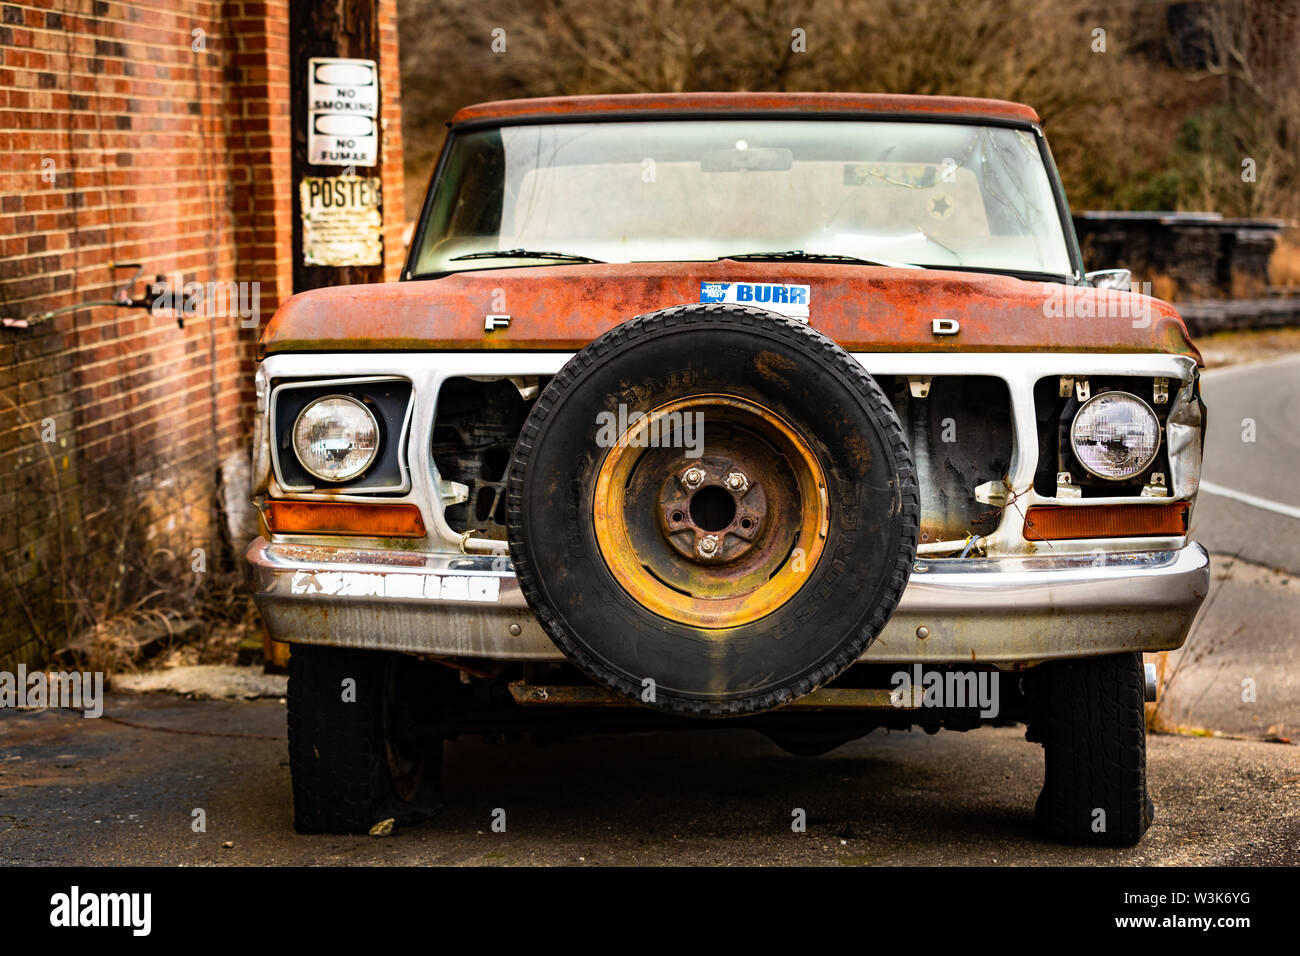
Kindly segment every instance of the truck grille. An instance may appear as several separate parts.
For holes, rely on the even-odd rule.
[[[899,416],[917,467],[922,506],[920,544],[927,544],[989,534],[996,528],[1001,510],[976,499],[977,486],[1005,478],[1012,448],[1012,424],[1009,391],[1004,381],[989,376],[938,376],[927,380],[924,388],[902,376],[877,377]],[[497,540],[506,539],[504,482],[510,455],[537,390],[530,388],[528,399],[510,379],[482,380],[457,377],[446,380],[440,391],[432,438],[432,457],[441,480],[464,486],[464,500],[445,506],[444,516],[451,530]]]

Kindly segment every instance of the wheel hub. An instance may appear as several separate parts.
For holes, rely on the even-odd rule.
[[[693,463],[684,459],[680,472],[664,481],[659,498],[662,531],[670,545],[682,556],[693,561],[722,564],[737,560],[750,552],[762,530],[767,511],[767,499],[763,488],[747,476],[755,471],[752,465],[710,455]]]

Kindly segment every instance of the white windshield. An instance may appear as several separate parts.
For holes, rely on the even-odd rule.
[[[514,126],[456,134],[415,259],[416,274],[564,261],[524,258],[509,252],[559,253],[609,262],[714,260],[726,256],[791,251],[947,267],[1068,275],[1072,269],[1051,182],[1033,133],[994,126],[910,121],[752,120],[571,123]]]

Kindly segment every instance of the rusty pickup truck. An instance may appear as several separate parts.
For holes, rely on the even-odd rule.
[[[254,462],[262,534],[249,547],[257,605],[273,639],[292,644],[287,712],[296,828],[303,832],[364,832],[379,820],[421,818],[438,807],[443,741],[462,734],[524,733],[540,741],[572,734],[728,726],[759,731],[790,753],[815,756],[879,728],[962,729],[1017,721],[1045,751],[1045,777],[1034,813],[1050,839],[1129,846],[1150,826],[1144,710],[1156,681],[1142,654],[1180,647],[1209,586],[1208,553],[1188,537],[1206,422],[1197,379],[1201,360],[1174,308],[1133,290],[1126,270],[1085,273],[1065,197],[1036,112],[1024,105],[985,99],[855,94],[746,93],[568,97],[484,103],[455,114],[398,282],[307,291],[282,304],[260,339]]]

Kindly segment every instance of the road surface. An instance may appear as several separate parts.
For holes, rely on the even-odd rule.
[[[1166,671],[1181,669],[1160,709],[1174,723],[1254,736],[1283,735],[1300,741],[1300,356],[1207,371],[1202,385],[1209,416],[1202,489],[1193,514],[1192,533],[1212,552],[1212,590],[1183,650],[1171,655]]]
[[[1153,736],[1148,753],[1156,821],[1140,846],[1122,850],[1083,849],[1043,843],[1034,830],[1032,808],[1042,777],[1042,748],[1024,741],[1022,728],[985,728],[965,734],[876,733],[819,758],[794,758],[750,731],[717,731],[576,739],[544,747],[467,738],[447,745],[444,810],[434,821],[396,830],[391,837],[306,837],[293,834],[282,702],[189,701],[161,695],[111,696],[106,712],[145,727],[250,735],[213,738],[85,719],[65,711],[6,715],[0,757],[0,859],[17,864],[436,864],[450,865],[716,864],[1300,864],[1300,764],[1294,747],[1256,742],[1170,736]],[[795,810],[806,812],[806,833],[792,831]],[[194,810],[202,810],[206,832],[193,832]],[[497,810],[504,811],[505,833],[492,831]]]
[[[1203,393],[1209,412],[1202,491],[1193,518],[1193,534],[1214,552],[1239,556],[1252,562],[1300,576],[1300,354],[1280,360],[1237,365],[1205,373]]]

